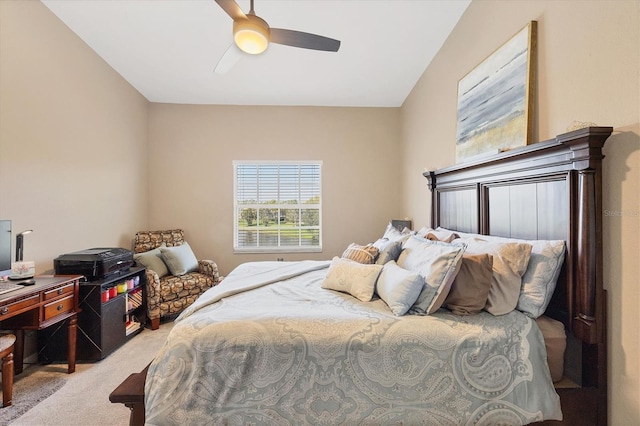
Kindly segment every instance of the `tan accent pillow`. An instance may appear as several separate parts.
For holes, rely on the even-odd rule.
[[[484,309],[494,315],[501,315],[509,313],[516,308],[522,284],[522,277],[527,269],[532,249],[530,244],[524,243],[487,241],[474,237],[456,240],[467,244],[466,254],[491,254],[493,258],[493,272],[492,283],[486,305]]]
[[[444,306],[449,309],[455,314],[460,315],[478,314],[485,307],[492,281],[493,273],[493,256],[486,254],[473,255],[465,253],[462,259],[461,267],[444,302]]]
[[[359,245],[352,242],[342,254],[342,258],[352,260],[364,264],[374,264],[377,257],[379,253],[379,249],[370,244],[365,246]]]
[[[553,295],[565,258],[565,242],[561,240],[526,240],[475,234],[459,233],[461,238],[477,237],[487,241],[506,242],[517,242],[531,244],[532,248],[530,259],[525,272],[522,277],[522,287],[516,308],[532,318],[536,318],[544,313]],[[439,227],[436,231],[446,233],[454,233],[454,231]]]

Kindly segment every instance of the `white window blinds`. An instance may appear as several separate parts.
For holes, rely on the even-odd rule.
[[[250,252],[320,251],[322,246],[321,217],[321,162],[256,162],[234,161],[234,251]]]

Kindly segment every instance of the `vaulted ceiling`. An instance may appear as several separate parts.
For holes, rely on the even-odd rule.
[[[312,33],[341,40],[339,52],[326,52],[273,44],[261,55],[244,55],[224,74],[213,73],[217,64],[232,43],[232,19],[212,0],[41,0],[45,5],[112,67],[151,102],[198,104],[244,105],[290,105],[396,107],[401,105],[466,9],[471,0],[255,0],[255,13],[267,21],[270,26]],[[235,0],[246,14],[249,10],[249,0]]]

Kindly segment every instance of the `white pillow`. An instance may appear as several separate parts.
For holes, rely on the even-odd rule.
[[[489,241],[480,236],[453,240],[457,242],[464,242],[467,246],[467,253],[474,254],[489,254],[493,256],[493,275],[485,310],[495,315],[507,314],[516,308],[522,283],[522,278],[529,262],[532,246],[526,243]]]
[[[163,258],[168,268],[172,275],[177,276],[183,275],[189,272],[197,271],[198,267],[198,262],[192,250],[186,241],[182,245],[170,247],[160,247]]]
[[[462,256],[465,251],[465,244],[452,244],[427,240],[413,235],[404,243],[402,252],[397,263],[400,267],[420,274],[424,281],[420,295],[410,310],[413,314],[427,315],[437,311],[442,305],[458,272],[461,265]]]
[[[437,231],[429,227],[423,227],[415,233],[417,235],[423,238],[436,241],[451,242],[455,239],[460,237],[457,233],[452,231],[439,228]]]
[[[384,265],[376,284],[376,291],[379,296],[389,307],[395,315],[400,316],[405,314],[416,301],[422,289],[424,281],[421,275],[416,272],[412,272],[399,267],[395,261],[391,260]]]
[[[371,301],[374,292],[376,281],[383,267],[382,265],[370,264],[363,264],[350,260],[337,257],[333,258],[326,275],[322,283],[322,288],[348,293],[362,301]]]
[[[516,239],[492,236],[476,235],[480,238],[487,241],[528,243],[532,245],[531,256],[526,271],[522,277],[522,284],[516,308],[534,319],[542,315],[546,310],[555,290],[558,278],[564,262],[566,248],[564,240],[530,240]],[[442,228],[438,229],[444,231],[453,232]]]
[[[534,319],[540,317],[545,311],[549,304],[555,290],[558,278],[564,261],[565,251],[565,242],[561,240],[551,240],[549,241],[540,240],[536,241],[530,241],[533,247],[529,264],[522,280],[522,285],[517,307],[517,309]]]
[[[382,238],[386,238],[391,241],[406,240],[413,232],[406,228],[401,231],[394,227],[390,221],[386,228]]]

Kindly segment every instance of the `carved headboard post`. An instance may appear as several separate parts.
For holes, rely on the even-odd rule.
[[[428,179],[429,188],[433,194],[431,206],[431,225],[434,229],[437,227],[436,223],[438,223],[439,212],[438,203],[438,199],[436,189],[436,176],[434,171],[426,171],[423,175]]]
[[[577,337],[584,342],[592,344],[602,341],[602,325],[604,321],[603,314],[597,305],[601,298],[599,294],[603,292],[602,249],[602,196],[601,192],[602,182],[602,147],[611,133],[612,128],[589,128],[583,136],[570,138],[575,132],[558,136],[557,140],[571,150],[573,167],[578,179],[571,179],[571,191],[577,198],[575,217],[578,219],[571,224],[572,239],[575,243],[574,259],[575,273],[573,312],[570,328]]]

